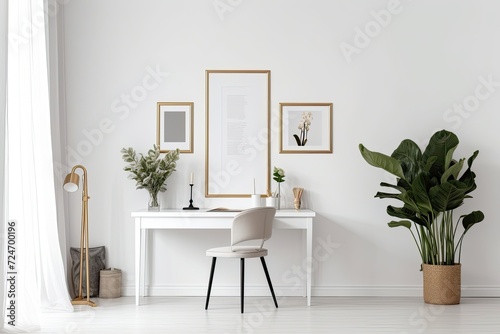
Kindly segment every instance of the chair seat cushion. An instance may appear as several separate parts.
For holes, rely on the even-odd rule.
[[[223,247],[213,248],[206,251],[206,255],[212,257],[219,257],[242,258],[250,258],[267,256],[268,250],[264,248],[260,249],[256,249],[255,247],[233,247],[233,251],[230,246],[226,246],[228,247]]]

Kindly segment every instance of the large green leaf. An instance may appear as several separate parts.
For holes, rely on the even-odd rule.
[[[418,207],[420,212],[431,213],[433,210],[428,194],[428,190],[430,189],[431,185],[429,181],[429,173],[425,172],[421,172],[412,183],[413,194],[416,204]]]
[[[408,189],[403,187],[402,187],[398,185],[393,185],[385,182],[381,182],[380,185],[380,186],[385,187],[389,187],[397,190],[401,192],[405,191],[406,190]]]
[[[417,205],[414,199],[413,192],[413,191],[409,190],[411,191],[407,191],[401,194],[398,198],[400,200],[405,204],[405,208],[410,210],[416,213],[420,213],[419,207]]]
[[[411,184],[406,181],[406,180],[402,178],[398,178],[397,181],[397,186],[406,190],[410,190],[412,189]]]
[[[437,159],[437,157],[435,156],[430,156],[425,162],[424,171],[426,172],[430,172],[430,170]]]
[[[404,207],[401,208],[392,206],[388,206],[386,211],[390,216],[403,219],[408,219],[416,223],[425,227],[427,227],[426,221],[423,219],[415,215],[415,213],[408,209]]]
[[[377,198],[383,199],[386,198],[397,199],[403,202],[406,208],[418,214],[419,210],[419,209],[413,197],[413,193],[410,189],[409,191],[404,191],[400,193],[391,193],[377,192],[375,196]]]
[[[460,178],[459,180],[464,183],[468,186],[466,193],[467,194],[471,192],[476,189],[475,178],[475,173],[471,171],[471,167],[473,162],[477,156],[479,152],[479,151],[476,150],[473,154],[468,160],[467,162],[468,164],[468,168]]]
[[[392,228],[397,227],[405,227],[409,229],[411,228],[411,222],[407,220],[403,220],[401,221],[392,221],[388,223],[388,226]]]
[[[400,197],[401,193],[393,193],[377,192],[375,196],[374,197],[382,199],[388,198],[393,199],[399,199],[399,195]]]
[[[430,188],[429,193],[429,198],[431,202],[433,209],[438,212],[443,212],[455,209],[456,208],[463,204],[463,202],[467,188],[465,184],[459,181],[450,181],[443,184],[440,184]]]
[[[440,177],[446,169],[451,165],[452,155],[459,143],[458,137],[454,133],[444,130],[442,130],[437,132],[431,137],[427,146],[422,156],[423,161],[425,162],[432,157],[436,157],[436,160],[430,169],[431,175]]]
[[[422,154],[420,149],[416,143],[409,139],[404,139],[400,144],[396,150],[390,156],[398,160],[405,176],[405,178],[410,184],[414,179],[419,172],[421,168],[420,164],[422,159]]]
[[[364,147],[362,144],[359,144],[359,149],[363,158],[364,158],[366,162],[375,167],[381,168],[386,171],[398,177],[403,178],[405,177],[399,161],[396,159],[381,153],[377,152],[373,152]]]
[[[476,150],[471,157],[469,157],[468,161],[467,159],[468,168],[469,170],[472,166],[473,162],[477,157],[479,153],[479,150]]]
[[[444,183],[451,177],[456,180],[457,179],[459,174],[462,169],[465,159],[461,159],[456,163],[451,165],[448,169],[444,171],[443,175],[441,177],[441,183]]]
[[[474,225],[484,220],[484,214],[480,211],[474,211],[470,213],[470,214],[462,216],[463,217],[463,221],[462,222],[463,226],[466,231],[472,227]]]

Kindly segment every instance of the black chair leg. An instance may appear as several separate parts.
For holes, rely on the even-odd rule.
[[[241,258],[240,265],[240,290],[241,308],[241,313],[244,313],[244,274],[245,262],[244,258]]]
[[[216,262],[217,257],[213,257],[211,268],[211,272],[210,273],[208,289],[207,293],[205,309],[206,311],[208,308],[211,291],[213,279]]]
[[[277,302],[273,288],[271,281],[266,264],[264,257],[260,257],[261,261],[266,277],[269,287],[271,291],[275,306],[278,308],[278,306]]]

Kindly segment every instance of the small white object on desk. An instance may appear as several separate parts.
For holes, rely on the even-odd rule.
[[[272,197],[267,197],[266,200],[266,206],[269,207],[275,207],[276,209],[277,205],[277,199],[278,198],[270,196]]]
[[[261,196],[258,194],[256,194],[255,177],[253,180],[253,193],[251,196],[251,206],[252,208],[256,207],[260,207],[261,205]]]
[[[257,194],[252,194],[251,197],[251,207],[260,207],[261,205],[261,195]]]

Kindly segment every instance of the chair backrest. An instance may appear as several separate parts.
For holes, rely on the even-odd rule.
[[[235,216],[232,226],[231,233],[231,247],[241,244],[247,241],[256,241],[257,245],[256,249],[262,249],[264,242],[270,238],[272,234],[272,226],[276,210],[274,207],[259,207],[242,211],[242,212]]]

